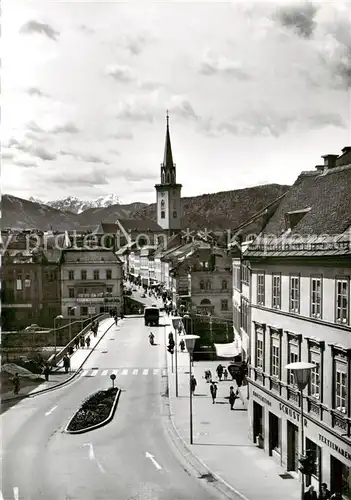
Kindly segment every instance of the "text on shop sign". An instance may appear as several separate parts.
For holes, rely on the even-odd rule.
[[[266,398],[254,391],[253,392],[253,396],[255,397],[264,403],[269,406],[271,406],[271,402]]]
[[[351,453],[342,448],[337,445],[320,434],[318,434],[319,440],[333,450],[337,451],[340,455],[344,457],[348,460],[351,461]]]
[[[298,422],[300,421],[300,413],[281,403],[280,403],[279,407],[280,411],[281,411],[294,420]],[[308,427],[307,426],[307,421],[308,420],[304,419],[304,426]]]

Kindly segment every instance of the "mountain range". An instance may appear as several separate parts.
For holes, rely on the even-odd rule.
[[[80,200],[79,198],[72,196],[62,199],[55,200],[47,202],[43,202],[42,200],[31,197],[30,196],[29,201],[41,204],[45,204],[51,207],[62,211],[66,211],[74,213],[79,214],[91,208],[101,208],[110,206],[120,204],[119,197],[113,194],[104,197],[100,197],[92,201]]]
[[[4,194],[1,201],[1,215],[2,229],[34,229],[62,231],[76,229],[94,230],[102,222],[114,222],[118,219],[149,219],[156,220],[156,204],[149,204],[138,202],[123,205],[115,202],[114,194],[106,200],[99,199],[94,202],[81,202],[76,198],[72,197],[48,203],[43,203],[39,201],[21,199],[12,195]],[[182,224],[184,228],[217,230],[234,229],[270,204],[286,192],[290,186],[275,184],[267,184],[248,188],[182,198],[182,207],[183,215]]]

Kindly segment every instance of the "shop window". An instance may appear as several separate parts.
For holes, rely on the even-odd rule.
[[[265,274],[263,274],[259,273],[261,274],[257,274],[257,304],[260,305],[265,305]]]
[[[314,477],[319,480],[320,479],[321,461],[321,449],[317,444],[310,440],[311,439],[306,438],[306,451],[309,450],[314,459],[314,469],[312,475]],[[308,475],[306,478],[306,486],[309,486],[311,483],[311,479]]]
[[[281,275],[276,274],[272,274],[272,308],[279,309],[281,308]]]
[[[289,304],[289,308],[290,312],[297,313],[301,312],[300,311],[300,277],[298,276],[290,276]]]
[[[349,279],[336,279],[336,297],[335,301],[336,303],[336,322],[344,324],[349,324],[349,310],[350,306],[349,299]]]
[[[75,279],[74,274],[74,270],[69,270],[68,273],[68,280],[73,281]]]
[[[311,301],[310,305],[311,317],[319,319],[323,318],[322,317],[322,277],[311,277],[310,286],[310,301]]]

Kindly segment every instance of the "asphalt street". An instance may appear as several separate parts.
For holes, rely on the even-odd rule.
[[[0,499],[13,500],[221,500],[221,496],[200,478],[187,474],[182,465],[182,460],[166,434],[164,428],[165,413],[162,402],[166,388],[165,361],[165,327],[153,328],[157,345],[150,346],[148,340],[149,328],[144,327],[143,318],[127,318],[122,326],[111,329],[88,360],[83,373],[75,382],[52,392],[22,401],[1,415],[2,470]],[[107,426],[82,435],[71,435],[63,432],[67,423],[84,398],[97,390],[109,387],[112,383],[108,375],[113,372],[117,373],[116,384],[122,391],[115,417]]]

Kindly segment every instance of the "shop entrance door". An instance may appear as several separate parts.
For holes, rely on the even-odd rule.
[[[288,445],[287,449],[288,453],[287,468],[288,471],[294,471],[298,472],[298,468],[299,462],[298,460],[299,456],[299,436],[298,427],[288,421],[287,426],[287,435]]]
[[[263,434],[263,407],[254,401],[253,404],[253,440],[255,444],[256,442],[257,437],[259,434]]]
[[[279,451],[280,449],[280,421],[278,417],[274,414],[270,412],[269,415],[269,455],[272,456],[272,451],[275,450]]]
[[[350,469],[336,458],[331,455],[331,492],[341,492],[344,500],[351,500],[351,478]]]

